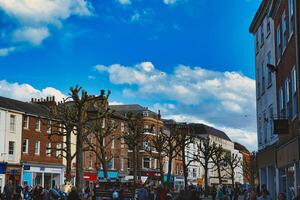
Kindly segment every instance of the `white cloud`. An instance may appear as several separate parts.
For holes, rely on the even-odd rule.
[[[0,57],[9,55],[11,53],[15,51],[17,49],[14,47],[10,47],[6,48],[0,48]]]
[[[28,42],[32,44],[33,45],[40,45],[43,41],[43,40],[49,36],[49,33],[48,28],[44,27],[42,28],[22,27],[24,28],[18,29],[13,33],[13,37],[15,42]]]
[[[130,5],[131,3],[131,1],[129,0],[117,0],[118,2],[119,3],[123,5]]]
[[[203,120],[197,117],[198,116],[194,116],[183,114],[180,114],[176,115],[172,115],[162,116],[167,119],[172,119],[179,122],[197,123],[201,123],[218,129],[226,133],[231,140],[235,142],[238,142],[245,145],[250,151],[253,151],[257,149],[257,136],[256,132],[248,131],[243,129],[233,128],[222,126],[218,126],[205,120]]]
[[[109,104],[112,105],[123,105],[124,103],[123,102],[115,101],[110,101]]]
[[[178,1],[176,0],[163,0],[164,4],[171,5],[176,3]]]
[[[138,98],[150,99],[153,101],[157,100],[161,104],[155,104],[151,107],[155,110],[161,109],[163,116],[171,116],[177,120],[182,121],[196,121],[221,127],[225,127],[231,130],[237,130],[241,133],[247,132],[252,134],[252,139],[256,130],[255,81],[252,79],[238,72],[226,72],[215,71],[199,67],[193,67],[182,65],[177,66],[172,72],[167,73],[158,69],[150,62],[144,62],[131,66],[124,66],[120,64],[114,64],[109,66],[99,65],[95,66],[96,70],[102,73],[107,73],[111,83],[124,86],[123,95],[127,98],[135,99]],[[253,143],[254,139],[249,140],[249,145]],[[239,139],[238,141],[243,141],[247,142],[247,140]]]
[[[0,96],[2,96],[19,100],[24,101],[30,101],[31,98],[39,98],[43,97],[44,98],[48,96],[55,96],[56,101],[60,101],[67,96],[60,91],[52,87],[47,87],[41,90],[39,90],[28,84],[24,83],[25,84],[14,83],[10,83],[5,80],[1,80],[0,83]]]
[[[48,25],[53,25],[57,27],[62,27],[63,21],[71,16],[91,16],[93,9],[89,1],[83,0],[0,0],[0,11],[2,10],[6,14],[8,19],[11,23],[15,25],[15,30],[10,29],[2,28],[2,31],[8,32],[6,40],[12,43],[19,42],[27,42],[30,44],[37,45],[41,44],[43,40],[50,36]]]

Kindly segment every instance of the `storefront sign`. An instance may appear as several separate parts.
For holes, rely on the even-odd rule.
[[[109,179],[114,179],[118,178],[118,171],[110,170],[108,170],[107,173]],[[104,174],[103,170],[99,170],[98,175],[99,178],[104,178]]]
[[[23,168],[25,170],[30,170],[30,165],[24,165]]]
[[[2,162],[1,164],[0,162],[0,174],[5,174],[6,173],[7,163],[6,162]]]
[[[91,181],[96,181],[97,179],[97,174],[84,174],[83,176],[84,180]]]

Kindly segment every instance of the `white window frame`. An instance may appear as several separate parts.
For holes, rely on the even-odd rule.
[[[29,142],[29,140],[27,139],[23,139],[22,144],[22,152],[26,154],[28,154]],[[24,141],[26,141],[25,152],[23,149],[24,145]]]
[[[290,94],[289,85],[289,81],[288,77],[285,81],[285,105],[286,113],[286,117],[289,118],[290,114],[289,106],[290,100]]]
[[[10,117],[10,131],[11,133],[15,133],[16,129],[16,115],[11,114]]]
[[[35,143],[34,154],[36,155],[40,155],[40,141],[36,141]]]
[[[46,132],[49,134],[51,134],[51,129],[52,121],[50,120],[47,121]]]
[[[62,147],[61,143],[57,143],[56,146],[56,150],[57,148],[56,153],[56,157],[61,157],[61,155],[62,151],[60,150]]]
[[[292,91],[291,95],[292,101],[292,115],[294,118],[297,114],[297,99],[296,95],[297,87],[297,77],[296,70],[295,66],[294,66],[291,72],[291,79]]]
[[[24,115],[23,118],[23,128],[25,129],[29,129],[29,123],[30,117],[28,115]]]
[[[283,102],[284,104],[283,99],[283,90],[281,86],[278,93],[279,110],[280,116],[281,118],[284,113],[281,112],[284,110],[284,106]]]
[[[46,155],[47,157],[51,157],[52,153],[52,148],[51,150],[52,146],[51,142],[48,142],[46,145]],[[50,149],[49,150],[49,148],[50,148]]]
[[[281,18],[282,22],[281,24],[282,28],[282,54],[284,53],[287,46],[287,29],[286,16],[285,11],[284,11]]]
[[[294,0],[289,0],[288,3],[289,19],[289,40],[294,32],[295,26],[295,18],[294,9],[295,7]]]
[[[9,156],[13,156],[15,152],[15,141],[9,141],[8,150],[8,154]],[[10,148],[12,147],[12,149]],[[11,145],[12,143],[12,146]]]
[[[277,63],[279,63],[281,58],[282,53],[281,42],[281,29],[280,25],[278,25],[276,33],[276,39],[277,43],[276,48],[276,55]]]
[[[41,130],[41,120],[40,119],[36,119],[35,126],[35,131],[36,131],[40,132]]]

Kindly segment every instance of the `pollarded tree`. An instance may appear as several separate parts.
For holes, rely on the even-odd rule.
[[[145,138],[148,142],[149,144],[149,148],[145,149],[145,150],[149,152],[152,157],[156,157],[158,161],[160,174],[161,183],[165,182],[164,181],[164,168],[163,170],[164,164],[164,159],[166,155],[165,153],[165,149],[167,144],[166,138],[166,134],[165,130],[161,128],[159,129],[153,129],[152,127],[152,131],[157,130],[157,131],[154,132],[155,135],[149,135],[149,136]]]
[[[192,158],[189,157],[189,155],[186,155],[186,147],[195,142],[195,136],[192,131],[191,127],[187,124],[176,124],[177,132],[176,143],[178,143],[178,150],[180,153],[182,161],[183,166],[183,170],[185,186],[185,190],[189,189],[188,188],[188,168],[190,164],[194,161],[195,161],[194,157]]]
[[[73,111],[73,107],[68,103],[68,99],[63,99],[63,101],[58,103],[58,104],[55,109],[51,109],[51,112],[49,118],[51,121],[51,131],[48,137],[51,140],[55,138],[55,136],[62,137],[63,139],[63,144],[60,148],[54,147],[46,148],[50,150],[50,151],[53,150],[61,152],[61,156],[66,160],[66,179],[67,181],[71,181],[72,160],[76,157],[76,152],[72,152],[71,148],[73,144],[71,139],[74,134],[74,125],[75,127],[73,120],[75,117],[75,112]]]
[[[223,170],[227,173],[229,177],[232,182],[232,188],[234,188],[235,182],[236,173],[236,169],[240,168],[242,164],[241,163],[242,159],[237,154],[231,153],[226,153],[225,157],[224,158],[225,167],[224,165]]]
[[[205,137],[207,138],[200,138],[200,142],[198,145],[198,154],[196,155],[197,159],[197,160],[204,169],[204,177],[205,195],[207,198],[209,190],[208,185],[208,173],[211,168],[211,164],[213,164],[212,158],[217,148],[217,147],[216,143],[212,142],[211,142],[209,137]]]
[[[179,145],[178,140],[179,142],[178,136],[180,132],[175,123],[174,121],[173,123],[167,124],[165,124],[168,130],[164,131],[166,144],[164,150],[165,154],[168,159],[168,164],[167,181],[166,181],[168,189],[170,186],[171,177],[172,169],[172,165],[173,159],[174,159],[178,156],[179,152]]]
[[[224,174],[221,172],[223,171],[224,159],[225,154],[224,150],[221,145],[215,145],[216,147],[211,159],[212,159],[212,160],[214,167],[216,172],[217,170],[219,184],[222,184],[222,179],[224,178]]]
[[[111,152],[111,148],[109,148],[112,144],[117,138],[114,137],[114,133],[117,127],[115,124],[114,113],[109,109],[108,105],[108,100],[110,92],[105,96],[103,89],[99,97],[95,97],[92,101],[92,103],[89,107],[89,113],[91,120],[89,124],[88,134],[84,141],[87,146],[89,150],[95,154],[97,159],[101,163],[105,179],[108,178],[107,168],[109,163],[114,156]]]
[[[141,158],[139,152],[142,148],[142,145],[145,139],[144,128],[144,123],[143,114],[141,113],[127,113],[127,118],[128,130],[123,133],[122,138],[124,139],[124,143],[127,145],[128,149],[132,151],[131,153],[131,157],[130,159],[133,170],[134,181],[135,180],[141,179]]]

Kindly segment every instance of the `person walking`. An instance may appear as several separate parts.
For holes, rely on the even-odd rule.
[[[13,184],[12,180],[9,180],[7,184],[5,185],[4,190],[4,200],[11,200],[13,196],[14,190]]]
[[[68,198],[66,199],[71,200],[80,200],[79,194],[78,193],[76,187],[73,186],[71,189],[71,192],[68,194]]]

